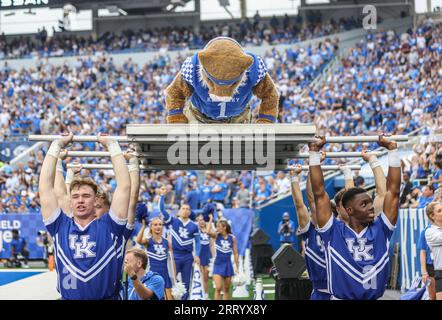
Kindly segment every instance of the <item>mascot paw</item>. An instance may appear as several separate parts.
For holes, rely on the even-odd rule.
[[[183,114],[177,114],[175,115],[171,115],[167,116],[167,123],[188,123],[188,121],[187,117]]]

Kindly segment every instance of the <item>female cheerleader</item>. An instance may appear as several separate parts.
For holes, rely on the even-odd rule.
[[[206,232],[214,240],[215,252],[215,258],[213,272],[213,279],[215,282],[215,300],[220,300],[221,296],[221,291],[223,291],[223,300],[230,300],[230,286],[232,277],[235,273],[232,266],[231,257],[233,251],[236,270],[239,270],[238,266],[239,260],[235,235],[232,234],[230,225],[228,224],[227,220],[223,219],[218,220],[216,224],[216,232],[213,232],[211,227],[212,223],[213,215],[210,215],[210,219],[207,225]]]
[[[146,223],[144,219],[142,221],[142,227],[139,232],[136,239],[137,243],[146,247],[147,253],[149,258],[150,268],[151,271],[159,273],[163,277],[165,284],[166,300],[173,300],[172,291],[172,283],[169,274],[167,260],[167,251],[170,255],[173,275],[175,279],[176,273],[175,264],[172,249],[171,242],[167,239],[163,237],[163,220],[159,217],[155,217],[150,221],[149,228],[149,236],[143,239],[144,232],[146,227]]]
[[[200,260],[200,270],[202,277],[203,288],[205,296],[205,299],[208,299],[208,289],[209,269],[209,265],[211,256],[210,239],[209,235],[206,233],[207,223],[204,219],[203,215],[199,214],[197,217],[197,221],[200,231],[200,243],[201,247],[199,256]]]

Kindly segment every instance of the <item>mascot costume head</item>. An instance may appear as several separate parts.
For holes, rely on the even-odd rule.
[[[263,60],[258,56],[251,53],[246,53],[238,42],[231,38],[225,37],[217,37],[209,42],[204,49],[186,59],[176,77],[166,90],[166,105],[168,113],[167,123],[186,123],[190,122],[211,123],[247,123],[251,121],[250,101],[253,95],[262,100],[258,110],[257,123],[275,123],[277,118],[279,97],[276,87],[268,74]]]

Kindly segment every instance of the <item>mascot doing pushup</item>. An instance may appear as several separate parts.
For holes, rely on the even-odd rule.
[[[202,50],[185,60],[180,71],[166,90],[167,123],[251,123],[250,101],[253,95],[261,99],[256,122],[261,123],[275,123],[277,119],[279,95],[275,85],[268,73],[262,58],[252,53],[246,53],[238,42],[231,38],[225,37],[218,37],[211,40]]]

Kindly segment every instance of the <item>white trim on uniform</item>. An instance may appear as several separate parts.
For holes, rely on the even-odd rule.
[[[61,208],[57,208],[49,217],[43,220],[43,224],[44,222],[45,226],[47,226],[55,222],[60,215],[61,213]]]
[[[392,231],[394,231],[396,227],[397,226],[393,225],[383,211],[380,215],[381,218],[387,227]]]
[[[302,228],[298,227],[297,234],[298,235],[302,235],[308,232],[309,229],[311,224],[311,220],[310,218],[308,222],[304,228],[300,229]]]
[[[109,214],[112,220],[116,223],[120,225],[126,225],[127,223],[127,219],[128,221],[127,217],[124,219],[119,218],[110,208],[109,213]]]
[[[134,230],[134,224],[127,223],[126,226],[127,229],[130,230]]]
[[[307,245],[305,249],[305,254],[317,264],[325,269],[326,268],[326,264],[325,259],[323,259],[320,257],[312,250],[311,250]]]
[[[317,231],[323,233],[327,231],[333,226],[334,221],[334,217],[335,216],[331,215],[327,223],[322,227],[319,227],[318,226]]]
[[[188,240],[182,240],[171,227],[169,230],[169,231],[172,237],[182,246],[186,246],[190,244],[193,244],[193,239],[192,238]]]

